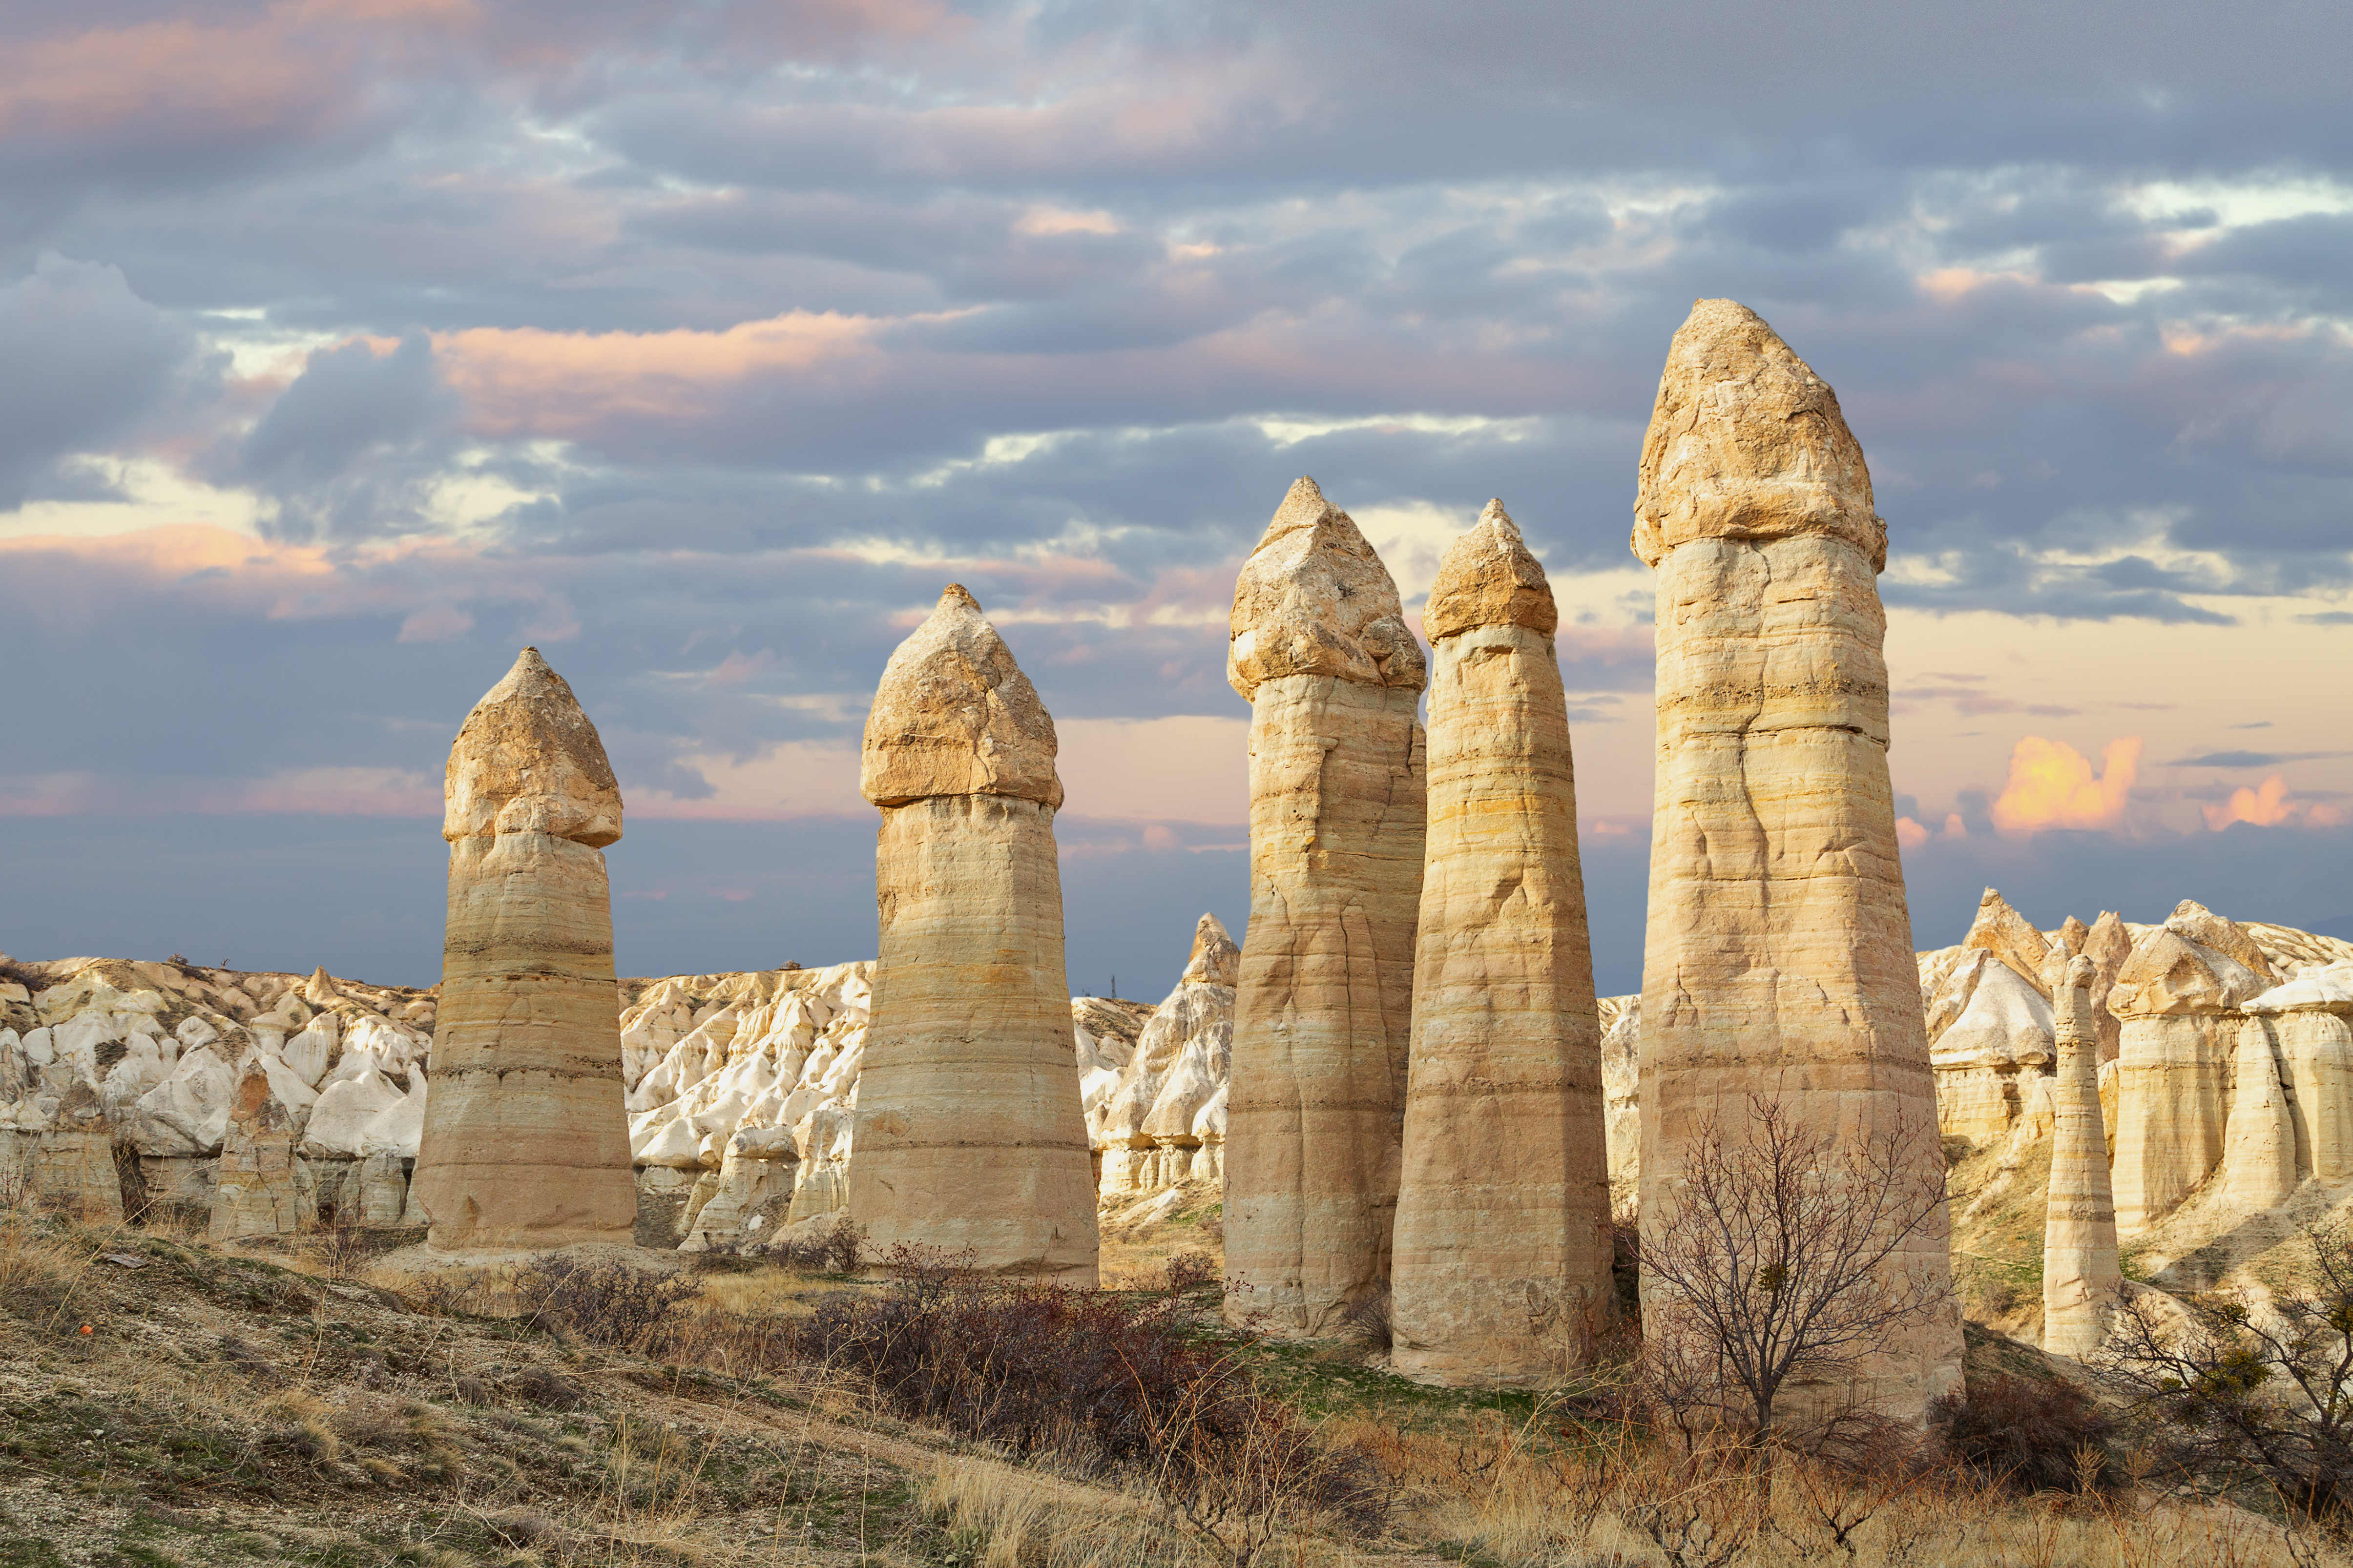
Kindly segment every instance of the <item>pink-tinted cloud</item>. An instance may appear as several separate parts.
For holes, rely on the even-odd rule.
[[[2326,803],[2294,800],[2283,774],[2274,773],[2254,788],[2238,787],[2227,801],[2200,807],[2207,827],[2218,833],[2240,822],[2265,827],[2289,825],[2319,827],[2340,826],[2348,819],[2343,808]]]
[[[2115,739],[2105,748],[2101,769],[2095,772],[2090,761],[2066,743],[2027,735],[2013,749],[2009,779],[1991,809],[1995,825],[2006,833],[2031,833],[2049,828],[2098,829],[2114,827],[2122,818],[2137,773],[2144,742],[2135,735]]]

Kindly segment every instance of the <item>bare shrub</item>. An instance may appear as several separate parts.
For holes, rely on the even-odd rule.
[[[657,1348],[680,1305],[701,1292],[701,1284],[688,1276],[644,1272],[617,1261],[589,1263],[554,1257],[518,1270],[513,1286],[522,1319],[535,1326],[561,1329],[597,1344],[639,1352]]]
[[[1982,1483],[2020,1495],[2108,1489],[2121,1480],[2102,1459],[2118,1426],[2084,1387],[2063,1379],[2038,1380],[1983,1371],[1970,1377],[1964,1392],[1944,1396],[1931,1404],[1930,1417],[1947,1452]]]
[[[1755,1466],[1754,1456],[1742,1443],[1719,1436],[1687,1446],[1648,1444],[1619,1467],[1612,1498],[1614,1510],[1626,1524],[1648,1539],[1672,1568],[1723,1568],[1745,1553],[1770,1517],[1770,1488],[1767,1475]]]
[[[1349,1303],[1341,1315],[1345,1327],[1362,1337],[1373,1350],[1386,1353],[1393,1348],[1393,1333],[1390,1310],[1390,1295],[1385,1289],[1366,1294]]]
[[[1950,1281],[1931,1268],[1912,1268],[1904,1253],[1941,1215],[1947,1191],[1934,1130],[1897,1126],[1857,1142],[1808,1123],[1778,1096],[1750,1096],[1745,1129],[1733,1135],[1711,1114],[1701,1121],[1662,1213],[1643,1215],[1638,1252],[1645,1283],[1646,1339],[1663,1404],[1673,1409],[1679,1431],[1741,1427],[1764,1443],[1819,1446],[1826,1433],[1796,1433],[1780,1401],[1792,1384],[1838,1384],[1897,1333],[1951,1309]],[[1801,1414],[1815,1426],[1847,1413],[1844,1405]]]
[[[806,1238],[776,1240],[760,1249],[760,1255],[780,1265],[807,1271],[849,1275],[858,1273],[864,1258],[865,1229],[854,1225],[847,1213],[841,1213],[829,1229]]]
[[[1181,1295],[1219,1282],[1219,1271],[1213,1257],[1204,1251],[1193,1250],[1173,1255],[1166,1259],[1165,1266],[1166,1289],[1173,1295]]]
[[[1324,1453],[1287,1406],[1262,1392],[1249,1369],[1182,1337],[1162,1313],[1106,1293],[986,1279],[970,1270],[967,1259],[901,1245],[884,1264],[892,1281],[881,1295],[842,1293],[821,1300],[796,1334],[804,1358],[862,1374],[899,1414],[1000,1445],[1018,1455],[1050,1454],[1082,1474],[1122,1472],[1147,1478],[1177,1522],[1240,1563],[1261,1548],[1275,1518],[1310,1510],[1359,1518],[1377,1506],[1356,1456]]]
[[[2275,1493],[2293,1516],[2340,1538],[2353,1534],[2353,1226],[2308,1223],[2299,1227],[2309,1257],[2299,1279],[2278,1285],[2260,1302],[2241,1289],[2221,1289],[2159,1308],[2136,1291],[2120,1305],[2096,1363],[2110,1384],[2132,1401],[2134,1413],[2171,1461],[2212,1489],[2249,1485]]]

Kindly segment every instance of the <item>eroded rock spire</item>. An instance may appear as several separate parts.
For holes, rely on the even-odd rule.
[[[412,1190],[414,1205],[430,1218],[430,1245],[447,1250],[630,1241],[636,1210],[616,1007],[609,886],[602,849],[622,837],[622,799],[598,735],[570,689],[533,648],[523,648],[508,674],[472,709],[453,744],[445,782],[445,836],[450,853],[444,968],[433,1053],[433,1079]]]
[[[987,1271],[1095,1284],[1099,1247],[1090,1151],[1082,1107],[1068,990],[1053,813],[1062,801],[1052,721],[1005,643],[962,585],[949,584],[933,613],[888,661],[865,731],[860,785],[881,812],[876,863],[881,953],[852,1131],[848,1209],[877,1250],[902,1242],[964,1253]]]
[[[1304,477],[1293,485],[1238,578],[1230,625],[1229,682],[1253,704],[1250,745],[1252,908],[1241,954],[1226,1142],[1228,1313],[1293,1331],[1331,1332],[1351,1305],[1386,1286],[1398,1177],[1410,1022],[1411,977],[1424,836],[1422,731],[1415,717],[1426,668],[1389,575],[1354,522]]]
[[[1862,454],[1830,387],[1756,314],[1731,300],[1700,300],[1673,337],[1642,452],[1632,549],[1658,571],[1656,795],[1642,1009],[1641,1200],[1646,1226],[1676,1201],[1688,1149],[1713,1124],[1736,1138],[1750,1121],[1750,1096],[1778,1097],[1804,1125],[1850,1139],[1898,1139],[1924,1187],[1941,1178],[1936,1110],[1898,854],[1889,774],[1884,619],[1874,584],[1887,548]],[[1929,1400],[1958,1384],[1961,1349],[1957,1307],[1904,1335],[1855,1371],[1859,1390],[1883,1415],[1919,1423]],[[1947,1223],[1943,1205],[1886,1263],[1891,1275],[1948,1280]],[[1645,1289],[1645,1329],[1669,1308]]]
[[[1610,1300],[1611,1241],[1599,1037],[1578,852],[1570,734],[1553,632],[1558,616],[1545,574],[1499,500],[1446,552],[1423,619],[1431,640],[1428,749],[1428,836],[1418,923],[1410,1071],[1392,1274],[1395,1366],[1409,1375],[1451,1384],[1529,1384],[1556,1378],[1583,1358]]]

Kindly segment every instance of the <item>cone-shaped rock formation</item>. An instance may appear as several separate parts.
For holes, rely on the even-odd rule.
[[[1385,1287],[1398,1180],[1410,1027],[1412,969],[1424,845],[1423,734],[1415,715],[1426,669],[1391,578],[1352,520],[1303,478],[1293,486],[1238,579],[1230,626],[1228,680],[1254,707],[1250,731],[1251,910],[1240,963],[1226,1143],[1228,1313],[1289,1331],[1329,1331],[1350,1305]]]
[[[622,837],[622,798],[597,733],[565,682],[530,647],[468,716],[452,748],[446,778],[444,837],[451,845],[443,979],[432,1055],[433,1078],[412,1189],[412,1205],[430,1217],[430,1245],[445,1250],[630,1241],[636,1209],[616,1006],[609,887],[602,849]]]
[[[880,955],[851,1139],[848,1209],[878,1250],[903,1241],[969,1253],[980,1269],[1093,1285],[1099,1248],[1089,1142],[1082,1112],[1065,970],[1061,900],[1052,817],[1062,798],[1052,721],[979,605],[961,585],[950,584],[931,616],[891,657],[865,728],[860,786],[882,812],[876,856]]]
[[[2053,1000],[2058,1062],[2052,1087],[2053,1147],[2046,1205],[2043,1270],[2043,1349],[2081,1360],[2097,1351],[2104,1336],[2106,1314],[2121,1288],[2120,1258],[2098,1084],[2099,1037],[2091,999],[2098,974],[2095,960],[2080,955],[2068,960]]]
[[[1898,852],[1888,766],[1884,616],[1874,585],[1886,549],[1865,463],[1831,390],[1757,315],[1731,300],[1701,300],[1673,338],[1642,454],[1632,548],[1658,571],[1656,795],[1642,1009],[1641,1204],[1646,1225],[1675,1202],[1688,1147],[1710,1121],[1739,1137],[1752,1095],[1780,1096],[1802,1123],[1850,1141],[1899,1139],[1926,1184],[1941,1174],[1936,1109]],[[1856,1389],[1884,1415],[1917,1423],[1928,1400],[1957,1384],[1962,1350],[1957,1309],[1906,1331],[1855,1369]],[[1950,1279],[1942,1205],[1885,1265],[1915,1279]]]
[[[1545,575],[1499,501],[1491,501],[1475,526],[1447,551],[1423,618],[1431,644],[1428,752],[1428,838],[1417,940],[1410,1072],[1392,1269],[1394,1364],[1406,1374],[1450,1384],[1521,1384],[1555,1378],[1581,1358],[1610,1291],[1611,1239],[1599,1039],[1577,841],[1570,737],[1555,640],[1556,607]]]

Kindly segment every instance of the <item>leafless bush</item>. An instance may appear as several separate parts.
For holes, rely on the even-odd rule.
[[[829,1229],[813,1237],[791,1240],[778,1240],[761,1249],[761,1255],[786,1268],[846,1275],[857,1273],[863,1259],[864,1229],[854,1225],[847,1213],[842,1213]]]
[[[1970,1376],[1965,1391],[1934,1401],[1929,1415],[1948,1454],[1983,1483],[2025,1496],[2046,1491],[2078,1492],[2108,1489],[2120,1479],[2105,1462],[2105,1449],[2116,1432],[2116,1423],[2082,1386],[2061,1379],[2039,1380],[1985,1371]]]
[[[2121,1303],[2096,1363],[2111,1385],[2126,1395],[2152,1439],[2182,1472],[2213,1489],[2250,1486],[2274,1492],[2294,1517],[2339,1538],[2353,1534],[2353,1229],[2340,1223],[2301,1226],[2310,1259],[2301,1279],[2281,1284],[2260,1303],[2242,1289],[2223,1289],[2178,1302],[2180,1318],[2137,1292]]]
[[[1172,1295],[1179,1295],[1219,1282],[1219,1272],[1215,1259],[1208,1253],[1196,1250],[1173,1255],[1166,1262],[1166,1288]]]
[[[1364,1338],[1367,1344],[1378,1352],[1387,1352],[1393,1347],[1393,1333],[1390,1311],[1390,1297],[1388,1290],[1381,1289],[1366,1294],[1348,1304],[1342,1315],[1343,1325]]]
[[[557,1257],[523,1268],[515,1276],[514,1289],[523,1320],[537,1326],[563,1329],[592,1342],[626,1350],[647,1351],[657,1347],[679,1306],[700,1292],[702,1284],[688,1276],[644,1272],[617,1261],[586,1263]]]
[[[1645,1283],[1646,1337],[1661,1398],[1685,1434],[1744,1427],[1759,1442],[1778,1446],[1799,1440],[1782,1397],[1794,1384],[1841,1382],[1898,1333],[1952,1308],[1948,1280],[1931,1268],[1911,1267],[1906,1252],[1941,1216],[1947,1191],[1934,1130],[1897,1125],[1857,1142],[1807,1123],[1778,1096],[1751,1096],[1744,1130],[1731,1134],[1712,1115],[1703,1119],[1661,1213],[1642,1215],[1639,1253]],[[1816,1446],[1831,1434],[1813,1431],[1800,1446]],[[1805,1411],[1809,1424],[1818,1426],[1825,1412]]]

